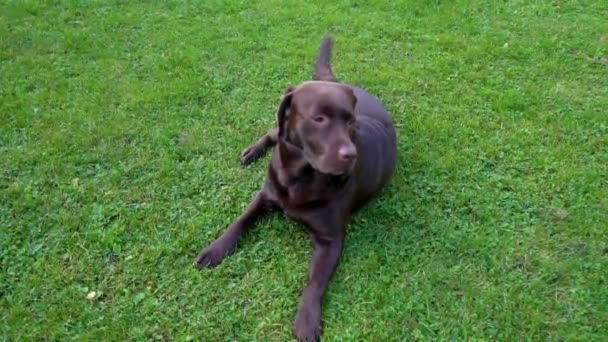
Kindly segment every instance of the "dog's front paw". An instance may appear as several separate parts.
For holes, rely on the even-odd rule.
[[[321,322],[320,307],[316,305],[306,305],[304,302],[300,307],[296,316],[294,327],[294,333],[298,340],[307,342],[314,341],[320,341],[321,333],[322,333]]]
[[[246,148],[241,152],[240,159],[242,165],[247,165],[258,159],[261,155],[263,151],[257,145],[253,145]]]
[[[200,269],[205,267],[209,268],[217,266],[225,257],[228,254],[229,250],[216,241],[201,251],[198,255],[195,260],[195,266]]]

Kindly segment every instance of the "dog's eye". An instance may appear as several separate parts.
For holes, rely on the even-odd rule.
[[[321,115],[316,115],[318,116],[313,117],[313,121],[315,121],[317,123],[325,123],[327,119],[325,116]]]

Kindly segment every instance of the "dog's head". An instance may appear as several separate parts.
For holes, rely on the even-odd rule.
[[[303,158],[315,169],[322,173],[338,175],[350,172],[355,164],[357,156],[357,150],[354,142],[356,138],[356,120],[353,112],[356,104],[356,97],[350,87],[337,83],[317,81],[303,82],[298,87],[289,87],[285,92],[277,114],[279,141],[284,144],[289,144],[301,150]]]

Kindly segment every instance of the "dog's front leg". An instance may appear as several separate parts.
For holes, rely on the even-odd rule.
[[[278,137],[278,130],[275,128],[270,130],[256,142],[242,151],[240,156],[240,160],[243,165],[249,164],[261,157],[268,148],[273,147],[277,143]]]
[[[195,264],[198,268],[207,267],[213,267],[217,265],[233,250],[242,234],[246,232],[253,224],[258,217],[269,209],[269,204],[263,191],[260,191],[251,202],[243,214],[227,228],[223,234],[199,253],[195,260]]]
[[[309,281],[303,292],[303,296],[295,319],[294,332],[297,338],[301,341],[319,341],[321,333],[321,300],[341,255],[343,246],[343,227],[334,227],[340,229],[340,233],[336,236],[331,238],[323,238],[313,235],[313,241],[314,249],[312,257],[309,279]]]

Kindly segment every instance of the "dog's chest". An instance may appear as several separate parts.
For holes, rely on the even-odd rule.
[[[336,195],[336,189],[335,185],[314,177],[300,176],[293,176],[283,172],[275,172],[274,170],[269,173],[266,186],[267,191],[270,198],[274,203],[288,214],[294,214],[303,210],[316,208],[324,205]]]

